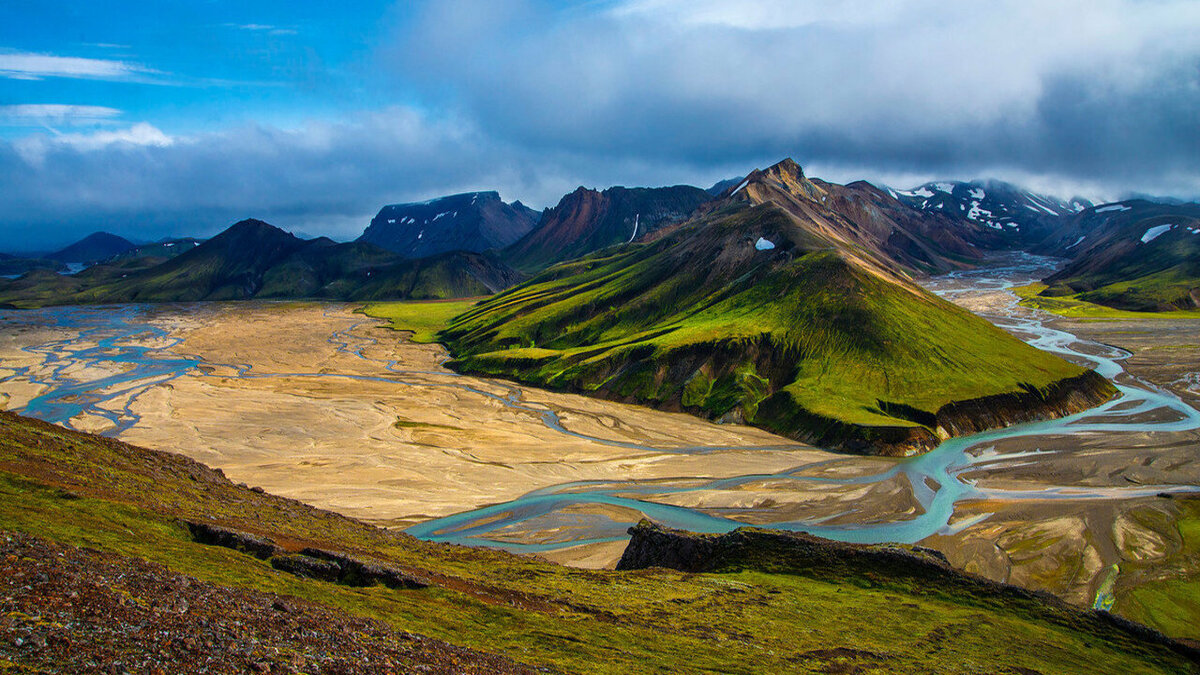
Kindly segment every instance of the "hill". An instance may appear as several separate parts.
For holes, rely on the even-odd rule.
[[[1072,258],[1066,267],[1043,281],[1049,286],[1040,295],[1053,298],[1070,297],[1123,310],[1146,311],[1165,311],[1200,308],[1200,204],[1168,204],[1139,200],[1130,200],[1087,209],[1066,223],[1043,243],[1038,252]]]
[[[90,264],[108,259],[135,248],[135,244],[119,236],[104,232],[96,232],[60,250],[45,256],[49,259],[64,263]]]
[[[0,660],[17,672],[90,672],[116,665],[134,672],[434,672],[501,672],[628,673],[882,672],[1111,674],[1187,672],[1195,668],[1195,652],[1133,623],[946,569],[927,551],[895,546],[853,551],[815,539],[805,560],[773,539],[743,534],[700,574],[657,568],[623,572],[570,569],[505,552],[428,543],[255,490],[180,455],[151,451],[0,412]],[[644,527],[638,548],[643,560],[657,557]]]
[[[617,244],[626,243],[668,224],[684,220],[700,205],[712,197],[705,191],[688,185],[658,188],[636,188],[614,187],[601,191],[581,187],[561,199],[557,206],[544,212],[536,228],[503,252],[504,259],[516,268],[526,271],[537,271],[557,262],[574,258]]]
[[[110,263],[138,259],[149,259],[162,262],[177,256],[201,244],[205,240],[188,237],[180,238],[165,239],[157,242],[139,245],[103,261]]]
[[[898,260],[952,265],[951,261],[909,243],[916,235],[886,237],[827,206],[880,197],[880,190],[812,183],[790,160],[752,175],[693,220],[652,233],[646,243],[610,249],[550,268],[528,282],[486,300],[458,318],[441,334],[455,358],[448,364],[458,369],[723,419],[740,419],[788,436],[847,451],[899,455],[929,450],[944,437],[1087,408],[1109,398],[1115,390],[1099,376],[1032,347],[972,314],[924,291],[910,280]]]
[[[517,201],[509,204],[502,201],[497,192],[474,192],[443,197],[425,202],[384,206],[357,241],[376,245],[407,258],[420,258],[458,250],[481,252],[508,246],[530,231],[537,222],[538,213]]]
[[[0,301],[19,306],[101,303],[302,298],[324,298],[341,300],[412,299],[437,299],[486,295],[518,282],[519,275],[491,256],[456,251],[425,259],[409,260],[373,245],[362,243],[338,244],[326,238],[305,241],[262,221],[246,220],[166,261],[149,258],[135,258],[92,267],[70,278],[42,273],[0,284]]]
[[[888,190],[898,199],[908,205],[928,213],[938,213],[957,220],[983,225],[994,229],[1009,248],[1022,248],[1037,244],[1060,227],[1064,220],[1091,206],[1091,202],[1081,198],[1066,200],[1032,192],[1006,182],[994,180],[966,181],[938,181],[927,183],[911,190]]]

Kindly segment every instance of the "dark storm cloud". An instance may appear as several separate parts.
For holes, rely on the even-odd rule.
[[[129,236],[211,233],[247,215],[315,234],[355,236],[381,204],[471,189],[499,189],[504,196],[546,206],[577,185],[705,184],[790,155],[822,177],[838,180],[867,178],[905,186],[929,178],[1001,177],[1057,193],[1114,196],[1134,190],[1196,198],[1200,188],[1200,4],[1190,0],[935,1],[931,0],[765,0],[739,4],[713,0],[629,0],[568,5],[541,0],[428,2],[413,16],[410,10],[373,61],[405,99],[420,102],[282,130],[261,123],[201,135],[171,136],[144,122],[94,133],[33,136],[0,144],[0,226],[8,242],[62,241],[102,227]]]
[[[1053,177],[1119,191],[1131,180],[1141,189],[1200,192],[1200,32],[1200,4],[1184,1],[938,2],[907,0],[886,3],[850,2],[834,7],[815,0],[745,3],[707,1],[630,0],[598,13],[550,11],[551,3],[489,0],[485,3],[437,3],[411,31],[393,57],[401,72],[423,74],[423,84],[441,93],[452,82],[457,99],[489,133],[529,147],[571,151],[595,157],[632,155],[700,165],[791,154],[803,162],[858,168],[869,173],[920,173],[964,176],[995,170]]]

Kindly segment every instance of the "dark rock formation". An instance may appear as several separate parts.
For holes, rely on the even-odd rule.
[[[632,538],[616,568],[622,570],[662,567],[693,573],[747,569],[782,572],[811,569],[874,570],[885,571],[889,574],[928,578],[957,574],[940,553],[924,547],[901,548],[895,545],[862,545],[841,543],[802,533],[744,527],[723,535],[706,535],[671,529],[644,519],[629,530]]]
[[[288,573],[298,577],[333,583],[337,583],[341,574],[341,568],[337,563],[300,554],[288,554],[274,557],[269,561],[274,569]]]
[[[1093,370],[1055,383],[1043,390],[1027,386],[1024,392],[1001,394],[947,404],[936,412],[937,429],[953,436],[967,435],[991,429],[1040,420],[1061,418],[1093,407],[1111,399],[1118,392],[1113,385]]]
[[[269,538],[265,538],[210,524],[197,522],[185,522],[191,534],[193,540],[198,543],[234,549],[261,559],[266,560],[285,552]]]
[[[333,564],[338,568],[337,582],[344,585],[365,587],[380,584],[393,589],[418,589],[427,587],[428,583],[418,579],[394,567],[382,563],[362,561],[341,553],[312,548],[306,548],[301,551],[303,556]]]

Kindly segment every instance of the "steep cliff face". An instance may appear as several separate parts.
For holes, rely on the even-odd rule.
[[[659,188],[635,188],[615,187],[600,191],[581,187],[562,198],[557,206],[546,210],[536,228],[504,252],[504,259],[519,270],[539,270],[553,263],[578,257],[617,244],[632,241],[665,225],[684,220],[701,204],[711,199],[707,192],[691,186],[674,186]]]

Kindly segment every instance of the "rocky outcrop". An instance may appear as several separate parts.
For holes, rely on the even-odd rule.
[[[301,551],[302,556],[334,565],[338,571],[336,582],[345,585],[362,587],[376,585],[382,585],[394,589],[418,589],[428,587],[428,583],[391,566],[382,563],[360,560],[341,553],[312,548],[306,548]]]
[[[186,525],[196,543],[230,548],[269,562],[273,568],[298,577],[357,587],[380,585],[393,589],[419,589],[427,587],[428,583],[392,566],[375,561],[364,561],[343,553],[308,547],[297,553],[289,553],[270,539],[207,523],[187,521]]]
[[[285,552],[271,539],[249,534],[211,524],[190,521],[185,523],[191,534],[193,541],[204,544],[224,547],[239,551],[266,561]]]
[[[1111,399],[1117,392],[1114,385],[1094,371],[1088,371],[1078,376],[1058,381],[1043,389],[1026,386],[1022,392],[1000,394],[947,404],[936,412],[936,428],[940,435],[957,436],[971,434],[986,430],[1046,419],[1056,419],[1087,410]]]
[[[1020,603],[1024,610],[1045,620],[1086,630],[1113,631],[1167,648],[1195,660],[1200,660],[1200,651],[1148,627],[1101,611],[1076,607],[1048,593],[1033,591],[987,579],[952,568],[940,552],[919,546],[846,544],[802,533],[744,527],[725,534],[699,534],[668,528],[644,519],[628,531],[632,536],[616,570],[634,570],[659,567],[690,573],[753,571],[803,575],[839,583],[894,583],[909,579],[928,592],[957,592],[978,598],[982,604],[995,597]]]
[[[828,569],[860,572],[875,569],[891,574],[931,578],[958,573],[951,568],[944,555],[935,550],[917,546],[845,544],[802,533],[744,527],[722,535],[697,534],[665,527],[644,519],[628,531],[632,537],[616,569],[623,570],[663,567],[693,573],[747,569],[776,572]]]
[[[1086,410],[1110,400],[1118,392],[1110,382],[1092,370],[1082,374],[1057,381],[1044,388],[1025,386],[1023,390],[948,403],[933,413],[900,404],[878,401],[876,406],[888,415],[914,422],[917,426],[865,426],[847,423],[814,414],[791,403],[783,391],[768,398],[759,405],[759,424],[777,433],[823,447],[849,453],[901,457],[924,453],[934,449],[945,439],[1023,423],[1060,418]]]

